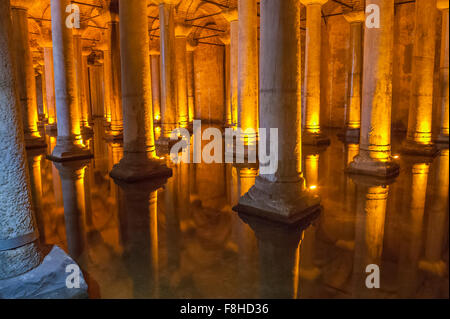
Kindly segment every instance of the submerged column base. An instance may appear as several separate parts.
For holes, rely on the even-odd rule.
[[[44,258],[41,264],[35,268],[19,276],[3,280],[0,280],[0,299],[77,299],[88,298],[88,287],[84,279],[82,272],[79,273],[79,288],[68,288],[66,285],[66,280],[70,274],[74,274],[74,272],[66,272],[67,265],[76,265],[75,261],[65,253],[62,249],[57,246],[53,246],[48,254]]]
[[[172,169],[168,168],[162,160],[152,159],[147,158],[145,154],[135,153],[125,153],[123,159],[117,164],[113,168],[109,174],[113,179],[129,183],[143,181],[149,179],[165,177],[172,177]]]
[[[353,174],[365,175],[383,178],[389,178],[396,177],[399,173],[399,165],[395,162],[393,160],[389,160],[385,162],[375,160],[363,151],[360,151],[360,154],[356,156],[346,169],[346,173]]]
[[[288,224],[295,223],[309,215],[319,213],[321,209],[320,202],[320,197],[311,195],[307,190],[300,191],[302,186],[300,181],[296,183],[272,183],[264,180],[258,176],[253,187],[243,196],[239,200],[238,205],[233,208],[233,210],[242,213],[253,215],[271,220]]]
[[[305,145],[315,145],[313,146],[322,145],[329,145],[330,143],[330,138],[320,132],[318,133],[312,133],[307,131],[303,131],[302,136],[302,144]]]
[[[433,157],[437,155],[439,151],[435,144],[430,144],[427,145],[416,143],[412,141],[404,141],[401,148],[401,153],[411,155],[415,155]]]
[[[48,159],[52,161],[59,162],[70,161],[84,159],[92,158],[93,156],[90,151],[90,150],[80,145],[75,144],[73,139],[71,138],[57,137],[57,144],[53,150],[52,154],[47,156]]]

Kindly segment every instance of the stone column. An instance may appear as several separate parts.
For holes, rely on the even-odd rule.
[[[402,153],[433,156],[437,153],[437,149],[432,142],[432,122],[433,100],[434,69],[435,51],[435,28],[437,12],[436,5],[436,0],[417,0],[415,3],[415,14],[414,47],[412,61],[412,75],[411,86],[407,138],[402,147]]]
[[[124,156],[119,164],[115,165],[109,175],[115,179],[131,182],[159,176],[166,176],[171,175],[171,171],[156,156],[154,137],[151,92],[148,27],[147,8],[147,3],[140,0],[119,1],[120,23],[120,35],[122,86],[122,97],[124,121]]]
[[[87,108],[84,104],[83,89],[83,81],[82,72],[83,68],[82,61],[83,57],[82,50],[83,52],[81,36],[81,31],[77,30],[78,31],[73,31],[73,43],[74,59],[73,61],[75,69],[76,92],[78,104],[79,118],[81,130],[84,131],[84,127],[88,126],[87,112]]]
[[[38,65],[35,69],[36,96],[38,108],[38,117],[39,119],[38,126],[42,125],[43,126],[46,121],[47,108],[45,96],[45,79],[42,65]]]
[[[300,80],[301,74],[300,47],[300,2],[295,0],[271,1],[265,0],[261,2],[261,64],[260,115],[261,129],[265,129],[269,133],[270,128],[278,128],[278,169],[274,172],[261,174],[256,178],[255,185],[240,200],[236,209],[289,223],[293,222],[319,210],[319,199],[315,196],[310,196],[305,186],[305,182],[302,176],[301,133],[301,85]],[[270,145],[268,138],[267,143],[259,146],[266,150]],[[260,169],[269,164],[260,162]]]
[[[111,72],[112,74],[111,53],[111,29],[109,25],[106,31],[105,29],[105,42],[98,45],[97,44],[97,48],[103,52],[103,75],[104,87],[103,85],[104,103],[103,111],[104,125],[108,127],[111,123],[111,113],[112,87]]]
[[[306,22],[305,67],[306,94],[305,105],[305,124],[303,138],[303,144],[312,145],[329,144],[330,140],[321,133],[320,121],[321,101],[321,89],[320,85],[321,71],[321,7],[329,0],[300,0],[306,7]]]
[[[350,70],[348,78],[348,90],[346,116],[346,121],[345,136],[346,140],[359,140],[361,121],[361,109],[362,59],[362,49],[363,31],[365,19],[365,15],[364,11],[357,11],[355,12],[350,12],[345,14],[344,17],[350,25]]]
[[[70,0],[51,0],[52,30],[55,89],[57,114],[57,128],[58,130],[57,143],[49,159],[56,161],[61,161],[88,158],[92,156],[89,150],[85,148],[82,142],[80,134],[80,123],[78,105],[77,86],[75,74],[73,39],[71,29],[67,28],[66,23],[66,7],[70,4]]]
[[[239,31],[238,12],[236,8],[232,9],[224,10],[223,15],[227,20],[230,24],[230,86],[230,93],[231,121],[233,126],[236,127],[238,122],[238,81],[238,58],[239,50],[238,52],[239,40]]]
[[[17,76],[18,91],[22,108],[21,113],[23,121],[23,127],[25,135],[26,148],[38,148],[47,146],[38,130],[38,113],[36,97],[36,90],[35,75],[29,41],[28,18],[28,10],[25,6],[29,2],[22,2],[17,3],[22,6],[12,7],[11,11],[13,27],[12,31],[15,56]]]
[[[175,24],[175,62],[177,91],[177,104],[178,116],[177,120],[180,127],[185,128],[189,125],[189,113],[187,91],[187,60],[186,52],[187,42],[187,38],[192,28],[186,24],[180,23]]]
[[[440,85],[441,93],[441,122],[440,133],[438,138],[436,142],[439,143],[449,144],[449,5],[448,1],[442,0],[438,0],[437,5],[438,9],[442,11],[442,22],[441,41],[440,64],[440,79],[441,87]]]
[[[160,123],[161,119],[161,101],[160,78],[160,53],[159,46],[154,45],[153,47],[151,44],[150,49],[151,76],[152,86],[152,97],[153,113],[154,123]]]
[[[188,100],[189,116],[189,120],[190,126],[194,120],[195,110],[195,82],[194,77],[195,73],[194,66],[194,52],[198,44],[197,40],[189,39],[187,43],[187,51],[186,55],[187,61],[186,60],[187,66],[187,80]]]
[[[179,2],[175,0],[152,0],[159,5],[160,29],[160,44],[161,56],[160,61],[161,65],[160,70],[161,74],[161,118],[162,130],[161,135],[157,142],[158,145],[166,146],[169,145],[170,138],[170,134],[177,126],[176,72],[175,65],[175,23],[174,19],[175,11],[175,4]]]
[[[15,84],[16,71],[13,64],[13,40],[9,1],[0,1],[0,58],[1,62],[0,67],[0,188],[0,197],[2,201],[2,206],[0,212],[0,280],[18,276],[38,266],[41,261],[42,256],[37,243],[38,235],[35,223],[28,170],[26,162],[24,135],[20,121],[21,107],[18,91]]]
[[[115,137],[120,139],[123,135],[124,126],[123,121],[123,97],[122,95],[123,85],[121,84],[122,78],[121,54],[120,24],[118,21],[118,17],[115,17],[108,27],[111,29],[111,49],[110,51],[111,55],[110,59],[111,63],[112,90],[111,109],[111,134]]]
[[[347,172],[384,177],[396,176],[399,171],[399,167],[393,160],[391,156],[391,117],[392,95],[393,34],[394,4],[391,0],[368,0],[365,5],[374,4],[380,8],[380,28],[365,28],[364,41],[364,68],[362,94],[360,153],[349,165]]]
[[[50,39],[44,47],[44,67],[46,86],[46,97],[48,114],[47,131],[56,131],[56,109],[54,79],[53,56],[53,49],[52,44]]]
[[[88,71],[89,67],[88,62],[88,57],[92,52],[91,48],[82,48],[82,61],[81,66],[82,68],[81,73],[81,77],[82,81],[80,85],[82,86],[81,91],[82,105],[83,113],[85,113],[86,123],[84,127],[84,134],[92,134],[93,130],[91,126],[93,123],[92,112],[88,95],[89,95],[89,82],[88,78],[89,76]]]
[[[245,134],[245,144],[251,145],[255,144],[258,138],[258,130],[259,126],[258,121],[258,27],[257,4],[257,0],[242,0],[238,2],[238,12],[239,18],[238,23],[239,27],[238,44],[238,126],[244,131],[248,129],[256,130],[254,134]]]
[[[224,68],[225,92],[224,103],[225,101],[224,122],[226,127],[232,127],[232,112],[231,99],[230,101],[231,95],[231,91],[230,87],[231,85],[230,74],[231,44],[231,39],[229,34],[225,34],[219,37],[220,41],[225,45],[224,52]]]

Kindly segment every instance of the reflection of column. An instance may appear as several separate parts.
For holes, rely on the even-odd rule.
[[[125,184],[118,184],[120,190],[119,203],[119,213],[121,240],[124,247],[124,259],[133,283],[134,298],[159,298],[159,262],[158,239],[157,200],[157,190],[161,184],[155,183],[147,183]]]
[[[161,1],[159,5],[160,27],[160,31],[161,35],[160,40],[160,44],[161,56],[160,61],[161,65],[160,69],[161,83],[161,115],[162,133],[160,139],[158,140],[158,144],[164,145],[168,144],[171,131],[177,126],[177,120],[176,116],[177,112],[176,107],[176,81],[175,58],[175,26],[174,22],[175,8],[173,4],[170,4],[170,1],[165,2]]]
[[[238,3],[239,26],[238,57],[238,126],[244,131],[248,129],[254,129],[257,134],[246,134],[245,143],[254,144],[258,137],[258,59],[258,30],[257,1],[253,0],[241,0]]]
[[[148,27],[147,4],[139,0],[119,1],[120,23],[121,71],[122,75],[122,97],[124,121],[124,156],[120,163],[114,167],[110,174],[113,178],[132,182],[158,176],[170,176],[172,171],[156,158],[153,124],[151,92]]]
[[[187,45],[187,54],[186,52],[187,60],[187,74],[188,98],[189,120],[190,125],[194,120],[195,108],[195,96],[194,65],[194,52],[197,47],[197,42],[192,39],[189,39]]]
[[[112,21],[109,25],[111,32],[111,48],[110,52],[111,70],[112,95],[111,102],[111,135],[117,138],[121,138],[123,133],[124,127],[123,98],[122,94],[123,86],[121,82],[123,78],[122,72],[123,68],[121,65],[121,43],[120,34],[121,32],[119,27],[120,23],[117,21]]]
[[[220,41],[225,45],[224,54],[224,61],[225,85],[224,83],[225,89],[225,99],[224,97],[225,105],[225,109],[224,113],[225,115],[224,122],[225,126],[232,127],[232,109],[230,97],[231,93],[230,86],[231,82],[230,81],[230,61],[231,47],[230,42],[231,39],[229,34],[225,34],[220,37]]]
[[[52,46],[44,46],[44,66],[46,86],[46,95],[48,114],[48,122],[47,129],[51,131],[56,131],[56,110],[55,93],[54,80],[53,57],[53,50]],[[51,44],[51,42],[46,42]]]
[[[74,58],[74,54],[72,34],[72,30],[66,27],[66,7],[70,4],[70,0],[51,0],[52,29],[54,69],[55,88],[56,98],[58,135],[56,148],[55,147],[50,158],[57,160],[70,160],[91,157],[90,151],[83,147],[80,134],[80,124],[78,108],[78,100],[76,92],[75,67],[73,62]]]
[[[37,244],[38,236],[34,220],[30,187],[30,183],[26,161],[22,128],[20,116],[20,110],[19,93],[15,84],[15,71],[13,62],[12,27],[10,17],[10,10],[9,1],[0,1],[0,62],[0,115],[0,197],[2,201],[2,210],[0,216],[0,279],[4,279],[14,277],[24,273],[38,266],[41,260],[41,253]]]
[[[300,18],[300,3],[296,0],[262,2],[261,11],[261,78],[260,115],[261,127],[268,133],[271,128],[278,128],[278,140],[284,141],[278,145],[278,169],[274,172],[260,173],[256,179],[255,184],[240,200],[237,209],[288,222],[292,222],[319,209],[319,199],[315,196],[310,196],[307,192],[302,174],[301,142],[300,75],[300,30],[297,25]],[[260,163],[260,168],[268,169],[268,163]],[[266,148],[271,145],[267,137],[267,144],[262,146]],[[283,23],[273,25],[273,21],[283,21]]]
[[[64,208],[64,213],[67,245],[69,253],[76,261],[86,261],[87,254],[86,231],[85,190],[84,182],[85,174],[85,169],[88,162],[86,161],[73,161],[65,163],[55,163],[56,168],[58,169],[61,180]]]
[[[371,264],[378,265],[381,269],[381,262],[384,234],[384,228],[387,198],[388,198],[389,186],[385,185],[377,185],[376,182],[356,178],[354,181],[357,186],[357,205],[355,227],[355,243],[353,269],[352,287],[353,297],[362,298],[377,297],[377,289],[368,289],[366,286],[366,279],[368,275],[366,272],[366,267]]]
[[[393,162],[391,155],[391,116],[392,94],[392,71],[393,39],[394,3],[389,0],[367,0],[366,5],[375,5],[379,7],[380,13],[380,28],[365,28],[364,41],[364,65],[362,97],[360,153],[348,167],[348,172],[385,177],[396,176],[399,171],[398,165]]]
[[[412,59],[411,84],[407,138],[402,149],[404,153],[428,155],[436,155],[437,149],[432,142],[432,125],[434,72],[436,20],[436,0],[417,0],[415,3],[415,18],[414,41],[414,47]]]
[[[365,19],[365,15],[364,11],[357,11],[345,14],[344,17],[350,25],[350,53],[351,63],[348,81],[349,90],[348,91],[346,117],[346,137],[355,139],[359,138],[359,134],[361,123],[361,84],[362,62],[362,54],[363,26]]]
[[[161,110],[160,75],[160,51],[155,49],[150,51],[151,69],[152,93],[153,116],[155,123],[159,123],[161,120]]]
[[[449,187],[449,150],[444,148],[439,155],[438,164],[433,183],[433,195],[430,208],[428,211],[424,259],[419,262],[419,267],[429,273],[439,276],[444,276],[447,270],[447,266],[443,259],[443,247],[446,241],[446,234],[448,237],[448,209]]]
[[[406,208],[401,224],[401,237],[399,257],[398,263],[399,297],[404,298],[412,298],[417,295],[418,285],[418,273],[419,259],[422,251],[423,231],[423,218],[425,209],[429,164],[427,163],[419,163],[411,162],[415,159],[406,159],[407,164],[405,168],[409,171],[405,180],[407,184],[405,188],[407,196]]]
[[[444,0],[438,0],[437,5],[438,9],[442,11],[442,22],[441,41],[440,64],[440,91],[441,99],[441,120],[440,133],[437,142],[447,144],[449,143],[449,5],[448,1]]]
[[[17,81],[18,89],[21,105],[21,113],[23,121],[23,127],[25,135],[26,148],[46,147],[44,139],[40,135],[37,125],[38,119],[38,114],[36,96],[36,89],[35,76],[29,42],[28,29],[28,12],[27,8],[21,7],[12,7],[11,11],[13,26],[13,39],[14,51],[16,55]]]
[[[240,218],[253,229],[258,240],[259,260],[260,272],[259,276],[260,284],[260,298],[298,298],[299,263],[298,248],[303,232],[317,215],[311,215],[308,219],[289,225],[275,223],[243,213],[239,213]]]
[[[330,139],[321,134],[320,123],[321,97],[320,81],[321,71],[321,6],[329,0],[300,0],[306,7],[306,36],[305,79],[306,83],[305,121],[305,126],[303,136],[303,144],[313,145],[324,144],[330,144]]]
[[[230,81],[230,97],[231,117],[231,121],[233,126],[237,126],[238,120],[238,58],[239,34],[239,30],[238,13],[237,9],[231,9],[223,11],[224,16],[230,24],[230,75],[229,73]]]
[[[31,192],[38,230],[39,230],[40,238],[41,243],[45,243],[45,216],[43,215],[42,196],[43,198],[42,187],[42,181],[41,164],[42,158],[45,153],[43,150],[35,151],[31,150],[27,152],[28,165],[30,180]]]
[[[177,104],[178,116],[177,121],[180,127],[187,128],[189,121],[189,112],[187,96],[187,68],[186,53],[187,37],[190,31],[191,31],[191,27],[187,25],[181,23],[177,23],[175,27],[175,62],[177,91]]]

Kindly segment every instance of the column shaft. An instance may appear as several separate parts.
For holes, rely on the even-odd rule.
[[[188,97],[189,119],[189,123],[192,123],[194,119],[195,109],[195,91],[194,70],[194,51],[192,50],[188,50],[186,54],[187,54],[187,83]]]
[[[239,31],[239,24],[238,20],[230,21],[230,82],[230,93],[232,120],[233,126],[237,126],[238,122],[238,57]]]
[[[161,119],[161,109],[160,76],[160,55],[151,55],[151,69],[152,91],[153,113],[155,122],[159,122]]]
[[[440,134],[437,142],[445,143],[448,144],[449,142],[449,8],[448,2],[444,1],[439,1],[439,3],[442,7],[442,22],[441,43],[440,62],[441,104],[441,121]]]
[[[176,65],[175,67],[176,71],[177,95],[178,122],[179,126],[184,128],[188,126],[189,120],[189,113],[187,97],[187,75],[186,52],[186,35],[180,35],[175,37],[175,61]]]
[[[122,92],[123,86],[121,82],[122,75],[121,75],[123,67],[121,67],[121,38],[120,36],[121,32],[119,27],[120,23],[115,21],[111,23],[111,59],[112,90],[111,109],[111,130],[113,135],[121,135],[124,128],[123,125],[123,103]]]
[[[48,114],[48,124],[51,129],[56,129],[56,109],[55,94],[54,79],[53,56],[53,47],[44,47],[44,67],[46,86],[46,95]]]

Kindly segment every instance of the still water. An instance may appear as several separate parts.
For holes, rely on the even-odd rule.
[[[335,137],[337,132],[327,132],[333,143],[326,149],[303,149],[303,170],[307,186],[321,197],[323,209],[319,215],[292,228],[252,219],[231,210],[238,200],[253,184],[257,173],[255,168],[225,164],[170,164],[174,174],[169,180],[118,186],[108,175],[113,165],[121,159],[123,150],[121,144],[104,141],[104,128],[99,120],[94,126],[94,137],[86,142],[95,154],[92,160],[67,164],[55,164],[45,158],[45,154],[28,152],[30,174],[37,221],[42,243],[59,245],[79,263],[86,277],[91,298],[377,298],[448,298],[448,213],[449,151],[444,149],[431,163],[423,159],[400,156],[401,174],[394,180],[385,185],[367,178],[352,178],[344,174],[345,165],[358,153],[358,145],[343,143]],[[368,289],[365,284],[368,264],[377,264],[380,269],[380,289]],[[55,137],[48,137],[49,153],[56,141]],[[394,140],[393,151],[395,155],[401,140]]]

